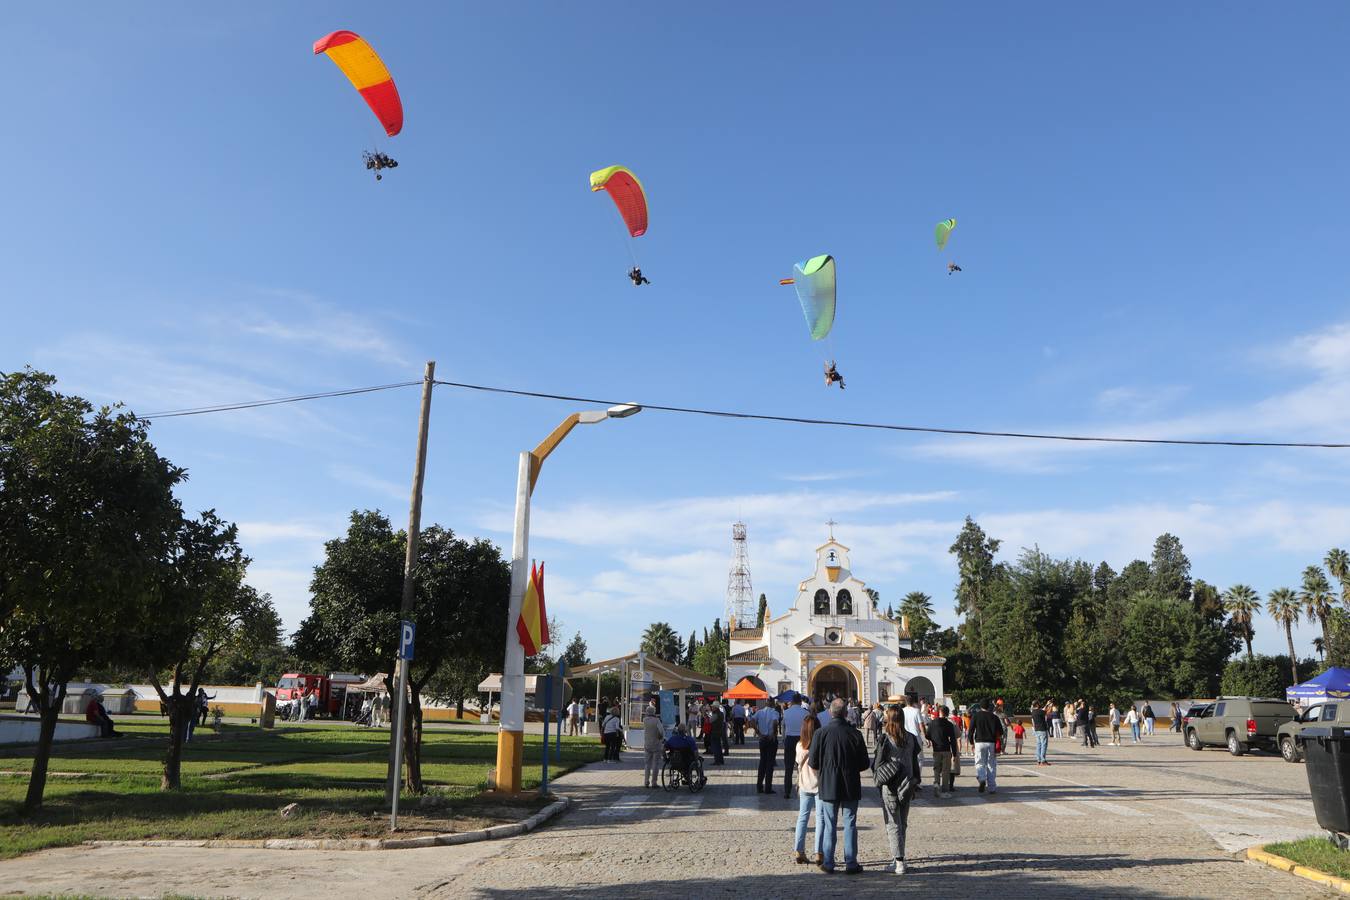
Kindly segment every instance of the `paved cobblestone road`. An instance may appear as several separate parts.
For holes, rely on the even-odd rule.
[[[797,804],[778,795],[754,793],[754,746],[738,749],[724,768],[709,767],[710,783],[701,795],[644,790],[636,752],[621,763],[592,765],[558,781],[557,789],[579,801],[573,810],[532,836],[468,846],[397,852],[247,851],[70,847],[0,863],[0,892],[81,893],[124,896],[189,895],[321,898],[448,897],[503,898],[742,896],[752,898],[843,896],[862,898],[915,890],[929,897],[1282,897],[1330,897],[1312,884],[1238,859],[1238,851],[1253,844],[1317,833],[1303,768],[1262,753],[1235,759],[1219,749],[1195,753],[1167,734],[1140,745],[1086,751],[1066,739],[1052,742],[1052,767],[1037,769],[1028,757],[1003,757],[997,796],[977,795],[968,756],[955,800],[936,800],[926,793],[910,814],[909,874],[899,877],[884,871],[889,861],[879,806],[870,793],[860,814],[862,876],[825,875],[791,861],[789,851]]]

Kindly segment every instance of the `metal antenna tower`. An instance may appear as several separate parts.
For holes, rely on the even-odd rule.
[[[738,521],[732,526],[733,544],[733,558],[728,580],[726,610],[728,624],[734,619],[738,627],[746,627],[745,623],[757,614],[757,608],[753,590],[749,565],[746,528],[743,522]]]

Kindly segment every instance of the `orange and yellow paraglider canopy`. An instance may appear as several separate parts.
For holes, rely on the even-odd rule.
[[[314,45],[314,54],[326,54],[349,79],[365,100],[390,137],[397,135],[403,127],[403,109],[397,88],[390,73],[370,44],[354,32],[339,30],[320,38]]]

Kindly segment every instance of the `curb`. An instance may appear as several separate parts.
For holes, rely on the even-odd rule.
[[[534,830],[569,807],[573,801],[569,798],[559,796],[557,800],[522,821],[469,832],[436,834],[412,838],[356,839],[279,839],[121,840],[92,840],[83,842],[83,846],[106,847],[168,847],[225,849],[310,850],[362,851],[428,848],[438,846],[450,846],[519,836]]]
[[[1350,894],[1350,881],[1321,871],[1303,866],[1283,857],[1268,852],[1258,847],[1251,847],[1246,852],[1247,858],[1251,861],[1266,865],[1343,893]]]

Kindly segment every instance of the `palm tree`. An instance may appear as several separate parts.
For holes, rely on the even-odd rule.
[[[1223,596],[1224,608],[1241,629],[1241,633],[1247,649],[1247,656],[1249,661],[1253,658],[1252,643],[1254,632],[1252,625],[1252,617],[1260,612],[1261,607],[1259,595],[1250,586],[1239,584],[1231,587]]]
[[[1299,595],[1299,599],[1310,618],[1316,617],[1321,626],[1323,647],[1323,653],[1328,643],[1327,620],[1336,598],[1324,573],[1319,566],[1307,566],[1303,573],[1302,589]]]
[[[1286,635],[1292,674],[1292,683],[1297,684],[1299,680],[1297,670],[1297,658],[1292,635],[1292,627],[1300,620],[1301,606],[1298,597],[1291,588],[1279,588],[1270,593],[1267,603],[1267,610],[1272,618],[1283,627]]]
[[[647,654],[663,660],[672,662],[677,661],[682,657],[684,652],[683,641],[673,630],[669,624],[664,622],[651,623],[644,632],[641,643],[641,649]]]
[[[1315,637],[1313,640],[1313,645],[1315,651],[1324,662],[1325,659],[1325,641],[1320,637]]]
[[[1350,604],[1350,553],[1343,549],[1333,548],[1326,555],[1324,562],[1331,576],[1339,582],[1341,589],[1341,601],[1345,604]]]

